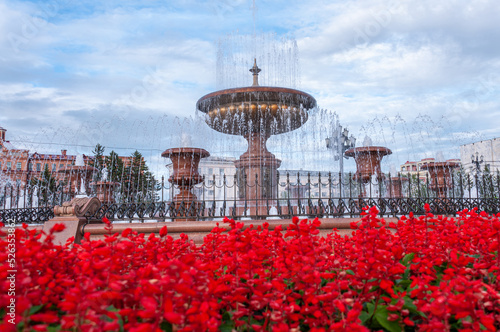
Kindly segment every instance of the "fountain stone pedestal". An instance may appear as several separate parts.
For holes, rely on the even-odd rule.
[[[390,180],[390,197],[393,198],[402,198],[403,194],[402,189],[403,183],[408,182],[408,178],[404,177],[391,177]]]
[[[447,161],[445,162],[431,162],[427,164],[422,165],[421,169],[429,171],[430,177],[430,185],[431,189],[435,191],[439,198],[446,198],[447,194],[447,190],[452,187],[452,171],[460,166],[459,163],[451,161]]]
[[[96,188],[96,195],[99,200],[104,204],[113,204],[115,201],[113,195],[113,191],[116,186],[121,185],[117,182],[105,181],[97,181],[99,182],[94,182],[90,184],[92,186]]]
[[[180,148],[174,148],[168,149],[162,153],[161,157],[170,158],[173,165],[173,174],[169,177],[168,181],[177,186],[180,192],[172,198],[177,212],[178,211],[188,218],[174,219],[177,221],[192,221],[196,220],[196,213],[201,208],[202,204],[192,191],[193,186],[199,183],[203,182],[203,177],[198,172],[198,166],[201,158],[204,158],[210,156],[209,152],[203,149],[197,148],[184,147]],[[180,211],[182,204],[184,204],[185,212]],[[192,206],[195,211],[189,211]]]

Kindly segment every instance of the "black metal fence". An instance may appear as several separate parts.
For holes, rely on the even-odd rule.
[[[298,172],[292,173],[278,174],[276,183],[266,198],[261,195],[259,199],[249,199],[242,197],[241,193],[259,192],[260,186],[259,181],[250,182],[223,175],[205,178],[204,182],[194,187],[193,191],[199,199],[193,202],[174,202],[173,198],[177,192],[177,188],[164,179],[147,194],[139,194],[132,198],[121,199],[119,187],[113,192],[115,203],[106,203],[93,215],[88,215],[88,219],[100,219],[105,216],[110,220],[139,221],[173,221],[181,219],[198,220],[218,220],[226,216],[236,219],[280,219],[295,216],[310,217],[357,217],[365,206],[377,206],[382,216],[398,216],[412,212],[417,215],[425,213],[424,207],[426,203],[430,205],[432,214],[454,214],[459,211],[476,207],[490,213],[500,213],[500,174],[485,174],[473,176],[459,172],[441,182],[426,175],[405,176],[400,174],[395,178],[388,174],[382,179],[362,183],[355,180],[352,174]],[[0,216],[2,220],[13,219],[18,223],[41,223],[53,217],[53,207],[71,199],[71,190],[59,187],[52,191],[42,187],[24,187],[18,186],[4,186],[0,193]],[[90,191],[89,196],[97,194]]]

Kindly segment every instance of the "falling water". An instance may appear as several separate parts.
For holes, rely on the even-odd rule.
[[[217,46],[216,75],[216,85],[217,89],[223,89],[247,86],[251,85],[251,75],[249,75],[249,70],[252,66],[255,58],[258,66],[263,70],[259,76],[259,83],[263,86],[276,86],[294,88],[299,88],[300,84],[300,72],[297,41],[292,37],[288,36],[279,36],[275,33],[267,33],[248,35],[241,35],[233,33],[219,39]]]

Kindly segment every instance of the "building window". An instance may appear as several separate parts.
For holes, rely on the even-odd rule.
[[[29,163],[28,166],[28,170],[31,171],[32,171],[33,167],[32,163]]]
[[[52,164],[52,172],[56,172],[56,169],[57,165],[56,164]]]
[[[221,177],[224,175],[224,169],[222,168],[220,168],[219,173]]]
[[[7,162],[7,170],[9,170],[10,171],[12,167],[12,166],[11,162]]]
[[[22,166],[22,163],[21,162],[17,162],[16,167],[17,170],[20,171]]]
[[[213,168],[208,168],[208,174],[211,175],[213,174]]]
[[[63,169],[64,165],[65,164],[60,164],[59,167],[59,169]]]
[[[402,166],[402,171],[405,171],[405,166]]]
[[[42,164],[38,163],[36,165],[36,171],[39,172],[41,171],[41,165]]]

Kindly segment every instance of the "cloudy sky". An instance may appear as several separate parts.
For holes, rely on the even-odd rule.
[[[386,161],[386,171],[406,161],[441,155],[446,159],[459,157],[459,145],[500,136],[500,7],[497,0],[343,1],[263,1],[231,0],[214,1],[178,0],[169,1],[141,0],[76,1],[72,0],[30,1],[0,0],[0,126],[6,128],[8,139],[17,146],[43,152],[57,152],[64,147],[71,153],[90,153],[97,142],[122,154],[129,154],[131,149],[139,149],[160,170],[164,164],[159,155],[164,149],[177,146],[191,134],[191,144],[206,148],[214,155],[239,155],[245,151],[243,139],[214,133],[196,117],[195,104],[200,97],[216,89],[217,41],[242,35],[273,33],[295,39],[299,50],[300,88],[314,96],[322,110],[311,115],[307,124],[296,132],[272,138],[268,146],[284,163],[285,168],[313,167],[302,162],[319,158],[318,163],[331,160],[331,170],[338,170],[324,144],[324,138],[328,136],[335,112],[341,124],[357,137],[360,145],[367,134],[375,144],[390,147],[394,152]],[[354,166],[353,161],[346,161],[347,168]]]

